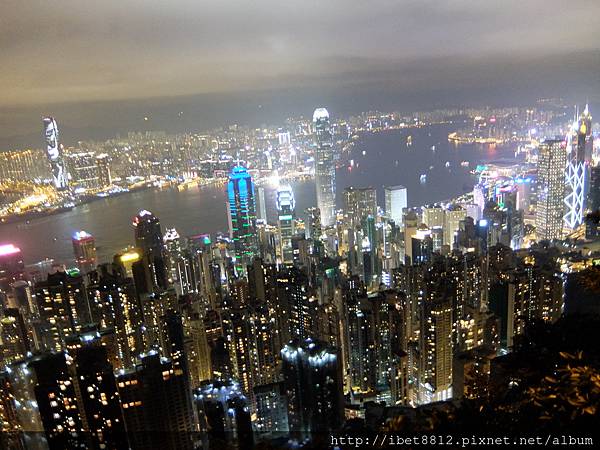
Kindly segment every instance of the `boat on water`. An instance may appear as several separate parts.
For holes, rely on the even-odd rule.
[[[407,138],[406,143],[407,146],[411,146],[412,144],[412,137],[410,134]]]
[[[420,182],[421,184],[425,184],[427,180],[427,175],[425,174],[421,174],[420,178]]]

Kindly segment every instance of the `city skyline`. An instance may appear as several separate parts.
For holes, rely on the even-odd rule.
[[[600,49],[597,22],[600,4],[591,0],[504,2],[415,0],[248,2],[110,0],[90,5],[74,0],[8,2],[0,19],[0,82],[6,94],[0,100],[0,448],[10,450],[256,450],[510,446],[594,447],[600,404]]]

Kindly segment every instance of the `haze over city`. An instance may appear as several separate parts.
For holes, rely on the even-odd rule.
[[[35,145],[36,118],[51,111],[62,119],[64,140],[69,144],[85,138],[106,138],[134,129],[161,129],[173,132],[206,129],[232,121],[256,125],[282,116],[306,114],[320,101],[341,115],[372,109],[409,111],[437,107],[488,103],[519,104],[559,92],[570,102],[598,101],[600,60],[597,18],[600,5],[592,0],[563,1],[553,0],[487,2],[464,0],[448,2],[428,1],[320,2],[233,1],[223,2],[197,1],[106,1],[93,5],[65,0],[52,2],[8,0],[0,20],[0,59],[4,64],[0,79],[4,91],[0,99],[0,149]],[[149,114],[153,119],[151,126],[141,120]]]

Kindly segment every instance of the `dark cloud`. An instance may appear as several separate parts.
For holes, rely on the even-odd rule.
[[[295,76],[335,73],[346,68],[337,65],[342,58],[360,58],[399,62],[444,55],[530,54],[594,48],[599,40],[596,18],[600,12],[600,3],[595,1],[531,0],[525,1],[505,0],[501,2],[460,0],[383,1],[321,0],[287,1],[212,1],[184,0],[168,2],[153,0],[105,0],[101,2],[84,2],[77,0],[34,1],[5,0],[0,21],[0,53],[3,63],[0,81],[8,87],[3,103],[12,104],[48,100],[144,97],[150,93],[166,95],[221,91],[258,86],[272,75]]]
[[[9,108],[44,108],[53,103],[116,100],[249,91],[314,89],[317,93],[345,85],[380,86],[413,96],[428,87],[443,96],[465,91],[470,84],[478,91],[502,85],[512,86],[515,76],[524,77],[521,86],[536,75],[536,65],[551,66],[559,75],[571,77],[564,84],[557,83],[555,75],[537,72],[540,79],[570,90],[569,82],[598,87],[598,76],[583,70],[598,69],[600,1],[594,0],[511,0],[493,1],[471,0],[285,0],[211,0],[105,0],[98,2],[75,0],[4,0],[0,17],[0,87],[1,124]],[[586,68],[559,66],[563,58],[582,60]]]

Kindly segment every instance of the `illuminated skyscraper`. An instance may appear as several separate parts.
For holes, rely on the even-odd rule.
[[[265,195],[265,191],[264,187],[257,187],[258,196],[257,215],[257,219],[266,223],[267,221],[266,204]]]
[[[53,273],[50,273],[46,281],[37,282],[35,286],[35,293],[42,322],[44,337],[44,346],[49,350],[60,350],[64,348],[64,338],[79,330],[83,324],[89,323],[91,314],[82,276],[72,276],[63,270],[57,270]]]
[[[231,379],[207,381],[194,392],[194,400],[200,420],[202,431],[207,434],[212,447],[214,442],[218,442],[220,448],[235,448],[241,450],[246,450],[252,448],[254,443],[250,410],[248,407],[247,400],[237,382]]]
[[[293,257],[292,238],[295,232],[295,200],[291,185],[283,185],[278,188],[276,196],[278,213],[278,222],[281,259],[284,264],[288,264],[293,262]]]
[[[0,246],[0,290],[8,291],[11,283],[23,279],[24,275],[24,265],[20,248],[17,247],[12,244],[4,244]]]
[[[74,253],[77,264],[81,271],[85,273],[90,271],[95,267],[97,259],[95,240],[93,236],[85,231],[82,230],[75,233],[72,238],[72,241]]]
[[[251,177],[246,168],[240,165],[233,167],[230,173],[228,185],[228,201],[227,205],[228,213],[230,236],[233,241],[235,253],[238,258],[249,262],[258,252],[256,222],[256,205],[254,185]]]
[[[35,386],[34,390],[49,449],[54,450],[69,448],[85,448],[85,435],[82,420],[82,410],[77,401],[77,395],[78,387],[73,383],[68,362],[63,351],[58,353],[47,353],[32,361],[31,366],[35,375]]]
[[[285,342],[295,338],[304,339],[312,335],[314,313],[311,309],[311,304],[308,293],[308,280],[305,272],[295,267],[289,267],[279,272],[277,276],[277,313],[278,326],[282,336],[282,341]]]
[[[566,207],[564,218],[564,225],[567,231],[576,229],[583,222],[584,212],[586,207],[587,193],[589,186],[589,165],[591,160],[593,140],[591,126],[592,119],[587,104],[584,112],[575,120],[567,136],[566,148],[567,158],[565,176],[566,191],[565,192],[564,202]]]
[[[98,175],[98,183],[100,188],[104,188],[112,184],[112,178],[110,168],[110,158],[108,154],[104,153],[96,156],[96,164]]]
[[[340,358],[337,349],[329,347],[325,344],[311,339],[295,340],[286,345],[281,351],[282,359],[282,370],[288,402],[289,429],[292,434],[302,438],[316,432],[328,432],[335,429],[341,425],[343,416],[342,374]]]
[[[94,320],[103,328],[114,328],[116,337],[116,355],[120,363],[118,369],[133,367],[136,356],[143,350],[143,323],[142,310],[132,278],[125,278],[117,271],[110,273],[111,265],[103,264],[89,274],[89,282],[87,288],[88,298],[94,309]]]
[[[369,216],[373,217],[377,217],[377,210],[376,189],[370,187],[364,188],[356,188],[351,186],[344,190],[344,205],[345,213],[352,224],[360,225],[365,218]]]
[[[137,247],[143,250],[144,254],[151,254],[162,255],[164,247],[163,246],[163,235],[159,219],[149,211],[145,210],[141,210],[133,220],[133,225],[135,228],[135,235],[136,247]]]
[[[329,112],[324,108],[318,108],[314,111],[313,118],[316,136],[315,167],[315,175],[317,198],[317,205],[320,211],[321,217],[321,224],[326,227],[334,225],[336,220],[335,213],[335,193],[336,189],[335,176],[335,170],[333,146],[333,140],[330,125]]]
[[[57,190],[66,190],[68,187],[68,175],[64,161],[62,147],[59,143],[59,134],[56,120],[52,117],[44,117],[43,119],[44,135],[46,146],[47,157],[50,163],[52,170],[53,181],[54,185]]]
[[[403,222],[403,211],[407,206],[407,190],[404,186],[399,185],[395,186],[389,186],[384,188],[385,194],[385,211],[388,217],[394,221],[397,226],[401,226]]]
[[[539,145],[538,164],[538,198],[536,214],[536,236],[538,240],[547,240],[558,239],[562,238],[564,205],[566,156],[564,140],[546,140]]]
[[[157,351],[151,350],[141,357],[140,363],[133,369],[117,375],[117,385],[131,448],[148,449],[154,448],[169,449],[195,449],[194,441],[197,437],[193,433],[199,431],[193,408],[192,397],[186,373],[171,360],[160,356]]]
[[[91,151],[77,151],[73,152],[69,151],[67,158],[67,164],[69,169],[69,173],[72,179],[71,182],[76,191],[79,189],[93,190],[99,187],[99,177],[96,154]]]
[[[460,226],[460,221],[466,217],[466,210],[458,205],[450,205],[445,212],[443,231],[444,236],[443,241],[444,245],[448,245],[452,249],[454,243],[454,239],[455,233],[459,230]]]
[[[105,448],[124,449],[129,448],[121,406],[114,374],[114,369],[110,362],[107,348],[102,342],[100,334],[94,330],[70,337],[67,344],[68,349],[67,364],[76,393],[84,431],[90,447],[100,449]],[[65,402],[65,409],[73,408],[70,403]],[[40,399],[40,405],[46,403],[48,399]]]
[[[596,211],[600,209],[600,164],[590,168],[590,186],[588,198],[588,209],[592,211]]]
[[[136,247],[140,248],[143,252],[143,256],[147,259],[149,266],[153,284],[162,289],[167,289],[168,285],[168,277],[163,239],[163,235],[159,219],[149,211],[145,210],[141,210],[133,220]]]
[[[420,365],[419,402],[423,404],[439,401],[446,400],[452,396],[452,361],[453,357],[452,338],[453,321],[452,312],[452,298],[449,292],[441,292],[424,301],[420,306],[420,318],[421,326],[420,339],[421,361]]]
[[[305,210],[306,216],[307,216],[305,229],[306,233],[306,238],[315,240],[320,238],[322,233],[320,212],[319,208],[312,207]]]

